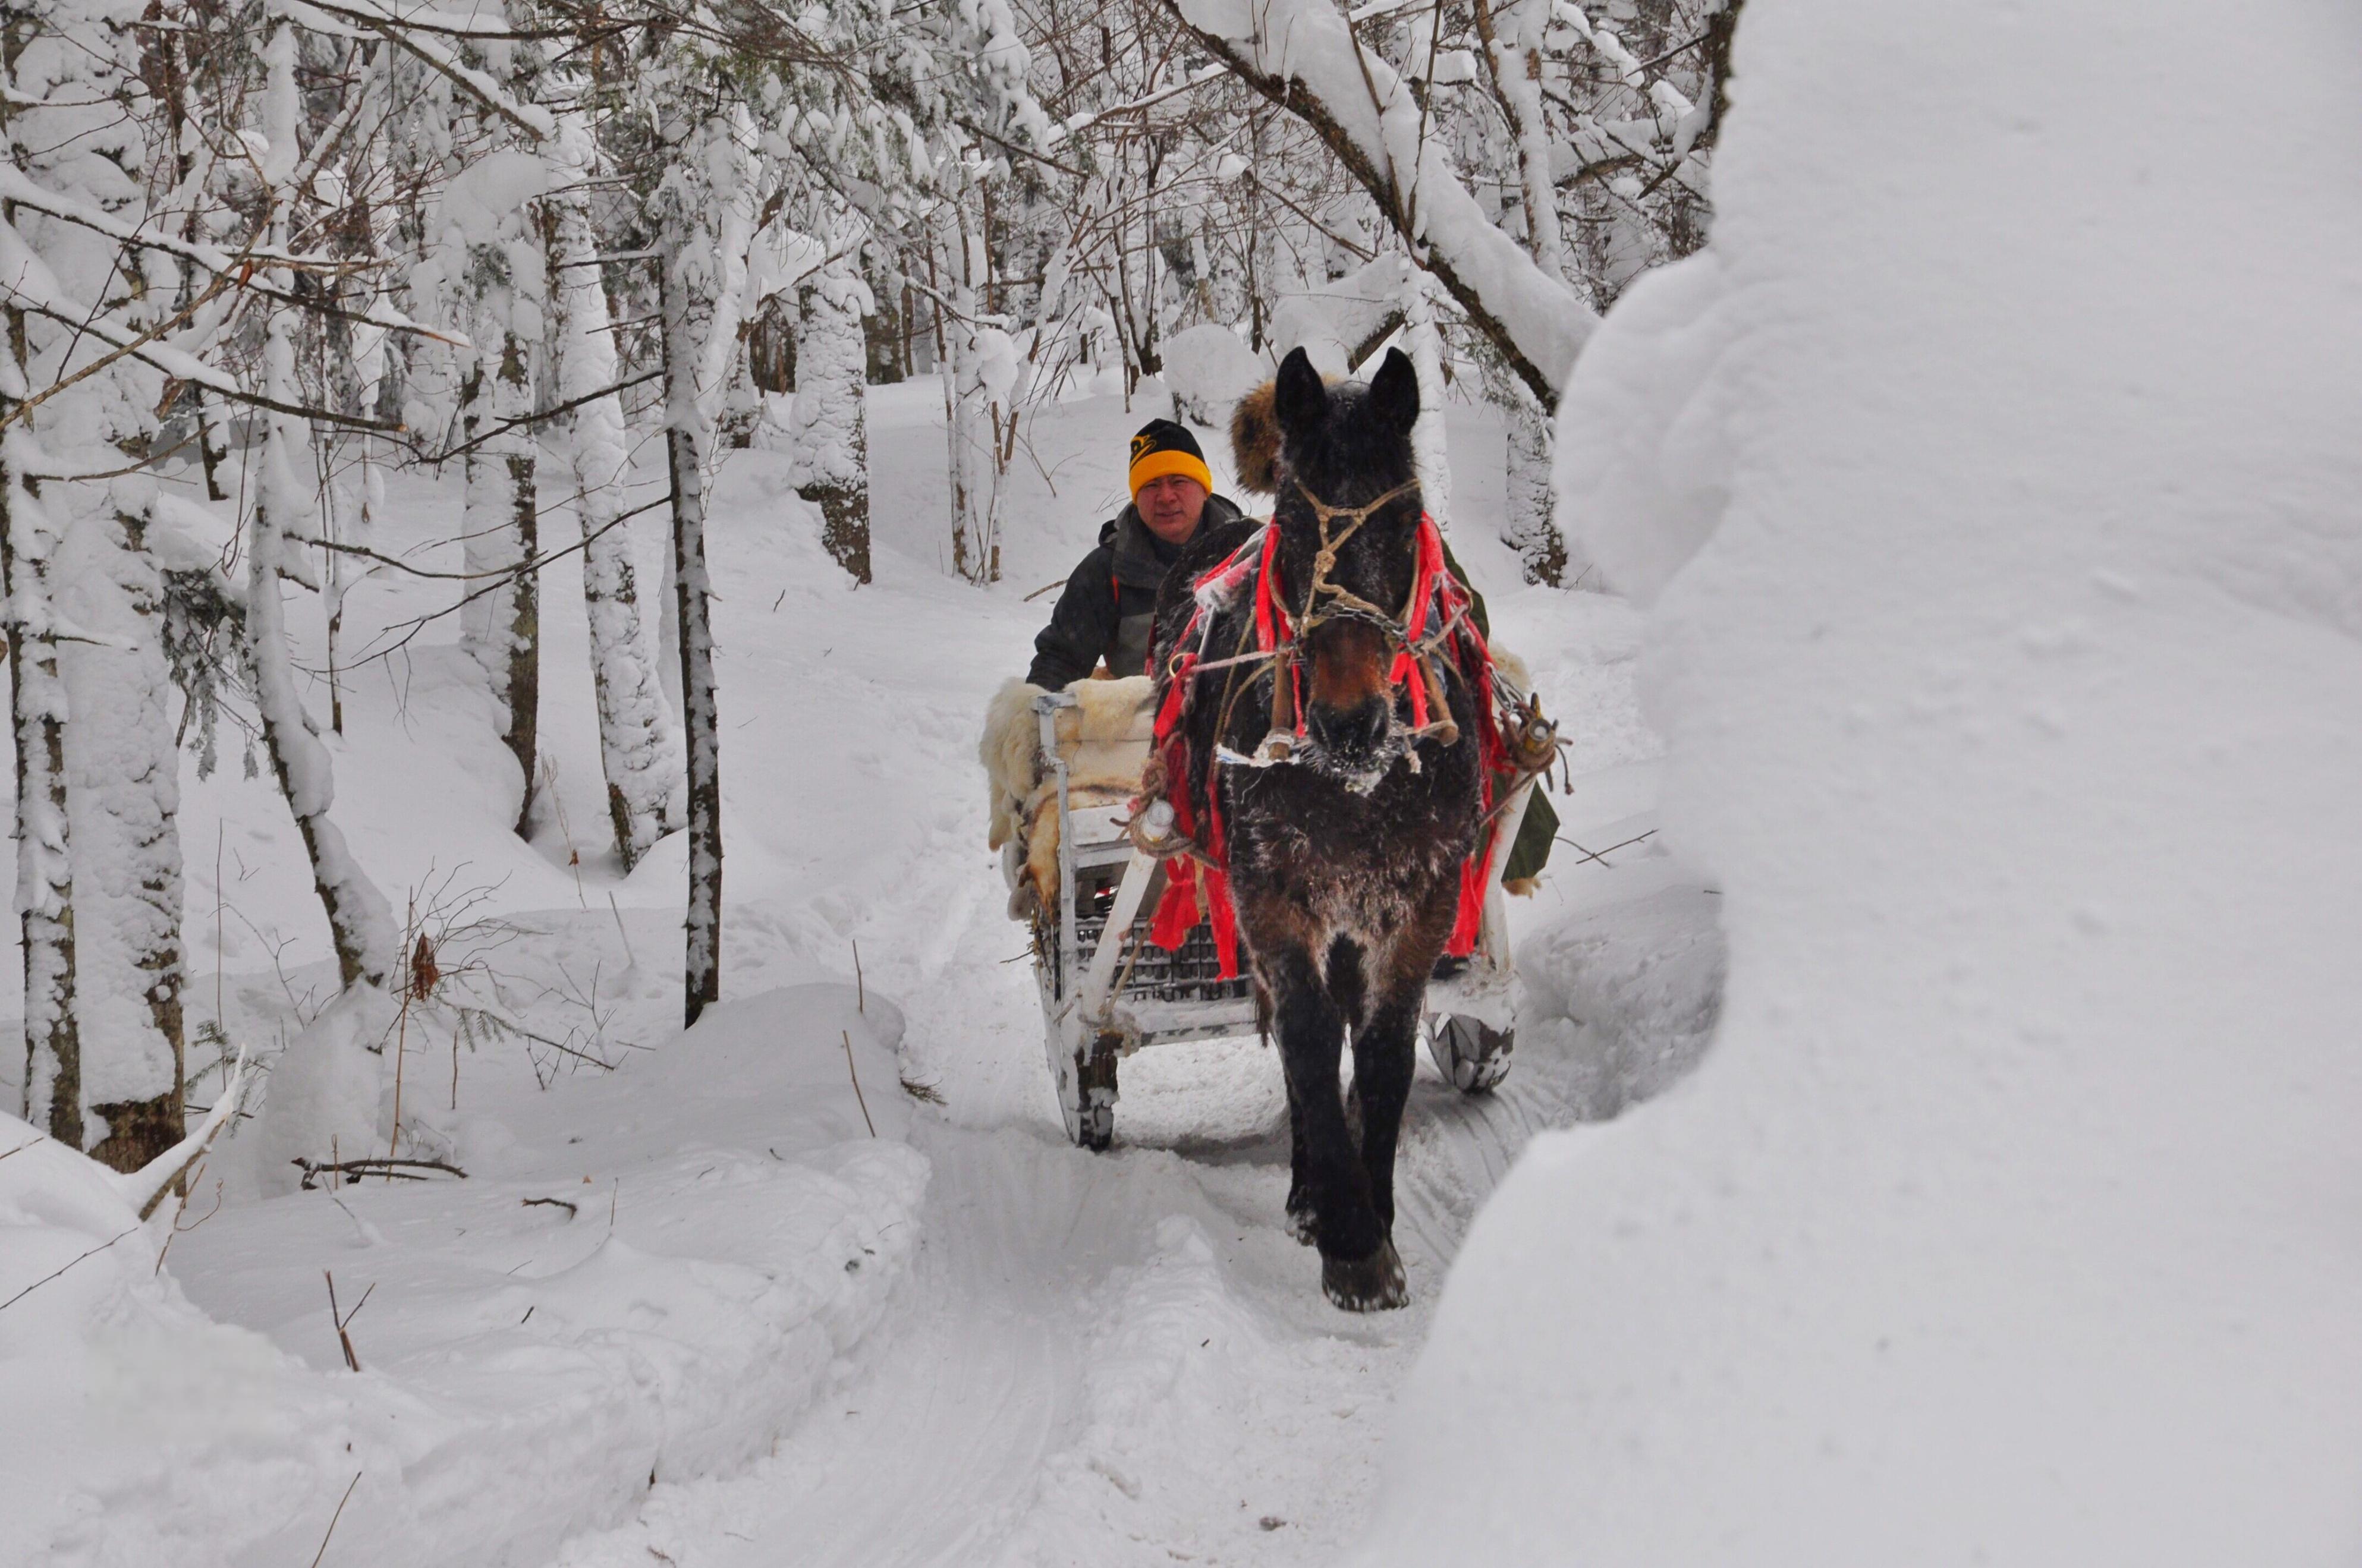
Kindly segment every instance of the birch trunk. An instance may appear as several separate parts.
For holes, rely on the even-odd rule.
[[[708,123],[712,155],[705,168],[716,184],[712,196],[718,212],[718,245],[712,289],[712,314],[699,347],[699,411],[710,449],[720,445],[742,448],[749,445],[762,403],[752,383],[742,332],[748,305],[749,248],[757,227],[759,190],[755,161],[749,151],[758,138],[750,112],[742,104],[734,105],[725,127],[719,117]]]
[[[1551,279],[1562,280],[1567,272],[1551,171],[1551,146],[1542,97],[1543,39],[1551,19],[1548,0],[1511,0],[1496,13],[1486,0],[1476,0],[1475,15],[1496,94],[1515,140],[1527,229],[1527,246],[1538,267]]]
[[[23,1119],[73,1149],[83,1148],[82,1066],[75,1010],[76,955],[65,736],[67,707],[50,600],[50,569],[54,536],[39,499],[23,476],[39,454],[20,427],[0,437],[0,580],[6,595],[16,783],[17,906],[23,930],[25,1070]],[[11,349],[23,342],[21,318],[11,313]],[[4,381],[21,385],[12,361]]]
[[[642,613],[629,533],[620,522],[630,451],[621,397],[611,392],[579,405],[551,435],[562,448],[583,536],[582,570],[603,771],[615,844],[624,869],[630,870],[657,841],[679,826],[674,802],[682,777],[681,744],[669,713]],[[616,361],[608,299],[594,259],[598,253],[586,195],[573,191],[552,195],[544,207],[552,371],[557,403],[568,403],[615,383]],[[591,176],[595,157],[587,123],[578,115],[561,124],[557,152],[575,185]]]
[[[465,456],[464,559],[479,588],[494,573],[512,574],[463,609],[463,639],[487,675],[498,708],[502,743],[518,762],[523,780],[515,831],[527,835],[534,802],[537,759],[539,636],[537,573],[523,569],[537,553],[537,481],[534,436],[510,422],[529,418],[534,403],[528,347],[513,329],[508,290],[503,286],[485,298],[479,319],[487,328],[483,339],[498,346],[470,367],[462,388],[463,438],[480,442]]]
[[[1496,14],[1485,0],[1477,0],[1475,14],[1496,95],[1513,135],[1527,222],[1527,247],[1538,269],[1552,280],[1565,280],[1569,266],[1551,171],[1551,146],[1541,92],[1542,53],[1551,16],[1547,0],[1511,0]],[[1525,581],[1563,586],[1570,563],[1567,544],[1556,520],[1551,469],[1553,431],[1549,414],[1523,382],[1506,371],[1491,378],[1494,401],[1504,409],[1507,441],[1506,491],[1501,538],[1518,553]]]
[[[720,999],[723,856],[717,709],[704,534],[703,464],[710,434],[700,408],[698,371],[714,317],[717,248],[701,182],[678,177],[668,187],[659,239],[667,451],[680,678],[688,754],[688,886],[684,1025],[694,1025],[706,1006]],[[676,117],[662,140],[676,151],[676,170],[697,162],[691,147],[727,132],[727,125],[686,126]]]
[[[1420,408],[1412,434],[1414,464],[1419,479],[1425,506],[1447,533],[1452,513],[1451,484],[1446,429],[1446,386],[1442,373],[1442,346],[1428,276],[1414,267],[1406,267],[1403,305],[1406,326],[1405,344],[1418,377]]]
[[[308,449],[290,415],[266,414],[257,499],[248,532],[244,636],[256,686],[256,706],[267,754],[303,838],[330,931],[343,986],[382,989],[394,966],[396,943],[389,905],[351,856],[329,813],[334,797],[332,761],[303,706],[288,643],[280,579],[288,556],[287,532],[298,532],[307,493],[298,479],[297,461]],[[291,404],[299,402],[291,314],[281,309],[270,316],[266,337],[266,381],[270,395]]]
[[[1000,502],[1000,450],[986,341],[977,315],[988,266],[983,237],[955,205],[942,223],[945,281],[950,284],[950,305],[944,323],[949,350],[944,366],[953,516],[953,566],[959,576],[980,585],[999,580],[998,525]]]
[[[1553,431],[1551,421],[1519,383],[1505,388],[1507,451],[1507,490],[1501,539],[1518,554],[1524,580],[1555,587],[1569,586],[1570,554],[1564,535],[1556,521],[1552,473]],[[1577,569],[1575,585],[1580,586],[1581,569]]]

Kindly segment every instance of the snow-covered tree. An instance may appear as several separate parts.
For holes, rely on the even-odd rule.
[[[562,469],[582,534],[582,574],[604,775],[614,841],[627,871],[677,823],[674,803],[682,785],[681,743],[667,707],[643,607],[622,497],[631,464],[626,414],[617,385],[619,362],[588,194],[601,167],[587,115],[578,109],[561,117],[553,144],[553,188],[542,205],[548,310],[548,358],[556,405],[566,410],[547,429],[546,440],[564,454]]]
[[[866,355],[862,322],[876,307],[849,242],[799,288],[797,383],[791,407],[792,478],[800,496],[820,508],[823,516],[822,544],[859,583],[871,581],[867,441],[864,397]]]
[[[676,67],[659,109],[657,142],[668,161],[653,205],[662,315],[663,416],[681,696],[688,755],[689,882],[684,1011],[690,1025],[721,995],[722,840],[719,715],[711,623],[712,591],[705,540],[705,470],[713,432],[698,378],[713,326],[722,278],[720,203],[715,199],[714,172],[736,169],[732,124],[721,109],[714,77],[691,60]]]

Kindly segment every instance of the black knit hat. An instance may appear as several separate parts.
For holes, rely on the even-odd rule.
[[[1197,439],[1186,426],[1170,420],[1155,419],[1143,425],[1131,439],[1128,486],[1135,500],[1142,486],[1157,478],[1176,473],[1192,479],[1209,492],[1213,487],[1211,474]]]

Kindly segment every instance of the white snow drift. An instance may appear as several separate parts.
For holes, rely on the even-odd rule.
[[[2325,1563],[2362,1551],[2362,1231],[2356,1229],[2362,952],[2362,33],[2350,11],[2311,4],[1900,7],[1877,0],[1761,1],[1739,27],[1736,108],[1718,162],[1714,257],[1635,291],[1578,369],[1567,452],[1622,448],[1625,465],[1572,486],[1618,580],[1652,587],[1720,520],[1659,602],[1651,695],[1670,750],[1663,820],[1723,891],[1731,966],[1719,1041],[1693,1080],[1612,1127],[1545,1138],[1478,1221],[1402,1408],[1371,1563]],[[2230,57],[2269,64],[2260,94],[2222,90]]]

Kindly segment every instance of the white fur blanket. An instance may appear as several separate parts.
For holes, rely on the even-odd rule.
[[[988,779],[989,846],[996,849],[1015,838],[1022,847],[1028,876],[1045,904],[1056,897],[1058,848],[1054,776],[1041,755],[1039,721],[1032,703],[1043,689],[1013,679],[1002,686],[990,703],[977,754]],[[1077,681],[1067,689],[1078,702],[1058,712],[1055,722],[1059,753],[1067,764],[1070,804],[1120,803],[1137,792],[1153,734],[1153,683],[1145,676],[1119,679]]]

